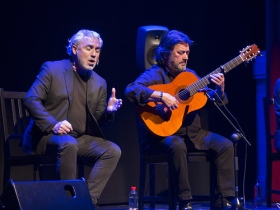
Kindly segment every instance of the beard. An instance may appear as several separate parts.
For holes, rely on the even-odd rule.
[[[93,70],[95,66],[96,65],[88,65],[88,63],[86,62],[79,61],[79,65],[83,70],[88,71]]]
[[[82,72],[92,71],[94,69],[95,65],[89,65],[87,61],[84,61],[80,59],[77,59],[76,62],[76,66],[79,71]]]
[[[77,73],[82,76],[86,76],[90,73],[89,72],[93,71],[93,70],[95,66],[90,65],[89,66],[87,62],[82,62],[81,60],[77,59],[74,63],[74,64],[76,68],[75,68]]]
[[[186,63],[185,62],[177,63],[172,59],[171,58],[167,64],[167,67],[169,70],[173,75],[177,75],[182,72],[186,70]],[[184,64],[185,64],[185,65],[181,65]]]

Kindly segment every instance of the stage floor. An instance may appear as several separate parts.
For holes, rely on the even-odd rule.
[[[96,210],[128,210],[128,205],[112,205],[104,206],[106,205],[101,205],[97,207]],[[209,202],[192,202],[193,210],[209,210]],[[273,210],[280,210],[274,202],[271,207],[267,207],[265,202],[260,208],[257,209],[266,210],[266,209]],[[244,210],[248,210],[255,209],[252,202],[246,202],[246,205],[242,205]],[[155,210],[164,210],[168,210],[168,205],[162,204],[157,204]],[[153,210],[155,209],[149,208],[148,204],[145,204],[144,209],[145,210]]]

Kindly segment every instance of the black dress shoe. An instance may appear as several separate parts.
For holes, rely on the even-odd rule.
[[[180,201],[179,204],[179,210],[192,210],[193,209],[190,201]]]
[[[215,208],[213,209],[218,210],[229,210],[233,207],[232,206],[228,200],[224,198],[219,198],[217,201],[216,199]]]
[[[223,206],[223,210],[228,210],[232,208],[232,205],[230,203],[226,203],[226,206],[224,208]]]
[[[215,210],[228,210],[232,209],[232,207],[230,203],[227,203],[225,204],[221,207],[215,207]]]

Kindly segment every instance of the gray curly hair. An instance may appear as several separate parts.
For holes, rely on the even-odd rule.
[[[79,41],[85,37],[87,37],[98,38],[100,42],[101,48],[103,44],[103,41],[98,33],[94,31],[83,29],[79,31],[71,37],[72,38],[68,40],[68,46],[66,47],[67,51],[66,49],[68,55],[72,56],[72,46],[77,44]]]

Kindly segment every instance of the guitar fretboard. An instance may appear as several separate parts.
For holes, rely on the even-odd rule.
[[[203,88],[210,84],[209,78],[211,74],[215,74],[223,72],[224,73],[226,73],[237,66],[243,62],[243,61],[240,55],[223,65],[218,68],[202,78],[196,82],[195,82],[183,90],[178,93],[175,97],[182,99],[187,99],[191,96],[195,94],[198,90]]]

